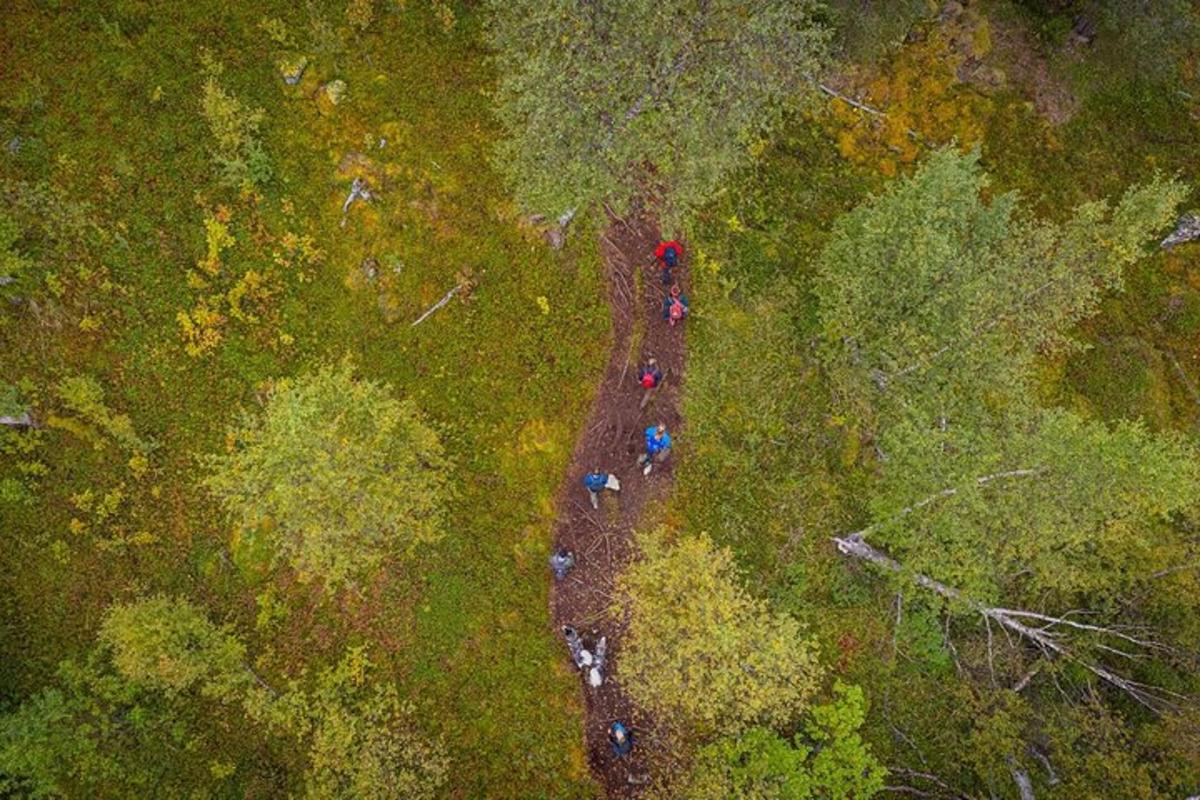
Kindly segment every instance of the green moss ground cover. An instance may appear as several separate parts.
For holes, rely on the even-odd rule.
[[[178,592],[203,602],[212,618],[232,623],[265,673],[281,681],[335,662],[347,646],[360,643],[417,705],[423,729],[445,736],[453,759],[451,796],[569,797],[593,794],[582,755],[574,682],[562,667],[546,619],[547,553],[555,491],[604,355],[607,322],[597,256],[589,237],[580,236],[557,255],[521,226],[487,160],[496,132],[487,110],[491,77],[479,42],[479,20],[463,8],[451,28],[421,4],[379,4],[365,31],[352,25],[342,4],[21,2],[7,5],[0,45],[0,135],[20,145],[0,155],[0,177],[19,204],[20,247],[37,262],[33,303],[5,310],[0,326],[2,379],[19,385],[47,426],[29,435],[4,434],[0,616],[0,703],[9,706],[47,683],[58,660],[86,651],[106,605],[148,591]],[[223,447],[225,429],[239,409],[255,407],[265,382],[349,354],[366,375],[412,398],[437,427],[452,458],[456,498],[446,539],[409,563],[396,562],[358,596],[331,597],[266,570],[253,541],[233,536],[198,484],[197,456]],[[220,185],[209,154],[215,140],[201,111],[202,85],[209,74],[247,110],[264,109],[259,135],[273,174],[255,193]],[[217,724],[211,758],[237,766],[226,780],[231,796],[286,788],[293,754],[225,722]],[[94,378],[111,413],[125,415],[149,448],[142,463],[98,422],[74,411],[53,387],[76,374]],[[187,354],[181,311],[194,321],[205,297],[221,340],[198,356]],[[206,219],[220,222],[235,242],[220,249],[217,274],[205,273]],[[378,193],[372,204],[354,203],[342,228],[342,202],[353,177],[365,176]],[[276,63],[301,55],[309,62],[299,85],[285,86]],[[459,283],[460,296],[417,328],[409,322]],[[60,219],[76,203],[84,231],[62,245]],[[323,87],[335,78],[345,82],[345,95],[333,105]]]

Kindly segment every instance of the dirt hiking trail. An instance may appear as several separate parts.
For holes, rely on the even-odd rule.
[[[606,268],[613,337],[609,361],[559,493],[554,545],[574,551],[577,565],[552,587],[550,602],[555,636],[562,645],[563,658],[569,658],[560,627],[572,624],[591,647],[597,635],[607,635],[608,651],[604,685],[593,689],[580,674],[580,690],[584,699],[586,747],[590,766],[610,798],[634,797],[661,770],[655,767],[668,757],[654,721],[633,705],[612,676],[622,657],[624,625],[606,613],[615,599],[614,579],[634,555],[633,532],[648,505],[664,500],[672,486],[675,453],[645,477],[635,461],[644,448],[643,431],[650,425],[664,423],[674,438],[680,425],[679,401],[686,356],[684,337],[688,321],[671,327],[662,318],[662,305],[666,290],[653,254],[660,232],[650,220],[639,218],[612,221],[600,240]],[[598,511],[592,509],[581,477],[596,468],[618,476],[621,486],[620,494],[604,491]],[[634,752],[623,758],[616,758],[607,740],[607,727],[618,718],[634,730]],[[653,356],[664,374],[663,382],[643,407],[644,390],[637,381],[638,367]],[[687,255],[674,270],[674,278],[687,292]]]
[[[604,686],[592,688],[580,674],[589,765],[610,798],[633,798],[659,771],[654,765],[668,758],[653,720],[633,705],[612,676],[622,657],[624,624],[606,613],[617,594],[612,585],[634,554],[632,536],[646,506],[666,498],[673,481],[674,453],[645,477],[636,462],[643,449],[643,431],[661,421],[674,438],[679,429],[679,397],[685,362],[684,333],[689,321],[671,327],[662,317],[662,300],[667,293],[654,258],[654,246],[659,244],[659,227],[643,218],[614,219],[600,239],[608,281],[608,305],[612,314],[612,347],[606,370],[559,492],[558,519],[554,533],[554,546],[574,550],[576,565],[563,580],[552,585],[550,604],[555,633],[568,659],[561,626],[574,625],[590,646],[597,635],[609,637]],[[601,492],[600,511],[592,510],[582,476],[597,467],[619,477],[621,493]],[[634,729],[634,752],[617,759],[608,743],[607,727],[617,719]],[[654,357],[665,378],[643,406],[646,391],[637,382],[637,367]],[[686,295],[687,254],[673,272]]]

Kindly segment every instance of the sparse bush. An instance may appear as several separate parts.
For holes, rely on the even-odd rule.
[[[122,449],[135,453],[147,453],[151,448],[150,444],[137,435],[129,415],[114,412],[105,404],[105,391],[94,378],[84,375],[77,375],[62,379],[56,388],[59,399],[85,423],[95,427],[115,440]]]
[[[201,106],[215,141],[212,151],[221,181],[224,185],[237,189],[258,188],[269,182],[272,176],[271,165],[259,138],[265,112],[262,108],[251,110],[218,83],[220,70],[211,66],[203,87]]]

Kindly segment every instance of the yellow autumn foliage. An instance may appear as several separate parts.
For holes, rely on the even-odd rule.
[[[957,81],[956,72],[964,58],[953,50],[946,34],[934,28],[925,41],[904,47],[858,93],[866,104],[885,112],[881,116],[864,112],[839,99],[831,98],[820,117],[843,157],[855,163],[872,166],[884,175],[893,176],[901,165],[912,163],[926,149],[953,142],[966,149],[982,139],[987,119],[994,109],[994,102],[971,86]],[[985,45],[988,41],[986,34],[977,34]]]

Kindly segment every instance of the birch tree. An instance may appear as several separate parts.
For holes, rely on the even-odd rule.
[[[818,3],[808,0],[747,3],[737,0],[601,0],[589,1],[492,0],[490,38],[499,68],[498,113],[507,133],[496,157],[523,208],[550,217],[608,199],[624,210],[630,198],[654,188],[668,217],[677,220],[717,191],[724,176],[750,160],[756,141],[778,123],[810,87],[807,78],[822,61],[830,34],[817,20]]]
[[[377,568],[391,553],[403,556],[439,538],[449,491],[448,464],[437,436],[410,401],[395,399],[387,386],[355,378],[351,365],[344,363],[276,384],[260,414],[248,415],[229,434],[227,452],[208,459],[210,472],[204,483],[221,502],[235,525],[248,535],[265,536],[274,549],[276,562],[292,566],[303,580],[320,579],[332,590],[351,585]]]
[[[963,425],[950,425],[944,430],[904,421],[892,426],[881,438],[889,457],[869,504],[873,521],[863,537],[885,548],[912,569],[949,582],[986,602],[1036,597],[1066,605],[1085,597],[1096,603],[1120,595],[1186,552],[1187,533],[1171,524],[1172,515],[1189,509],[1200,495],[1200,453],[1193,444],[1175,433],[1152,434],[1139,422],[1096,423],[1059,409]]]
[[[130,682],[115,671],[102,653],[94,652],[82,660],[66,660],[59,665],[55,682],[0,718],[0,793],[7,797],[51,798],[68,797],[208,797],[215,794],[210,742],[177,699]]]
[[[687,537],[669,543],[660,532],[640,536],[641,557],[617,581],[621,605],[613,611],[629,618],[624,651],[616,667],[617,677],[634,700],[689,734],[702,737],[718,731],[735,732],[752,724],[783,724],[801,711],[816,688],[820,674],[814,644],[794,618],[770,611],[764,602],[751,596],[739,580],[730,550],[715,547],[707,536]]]
[[[1038,220],[1021,211],[1019,198],[1011,192],[986,199],[989,179],[979,166],[979,155],[947,149],[934,153],[919,170],[837,221],[830,242],[819,258],[818,294],[823,335],[823,361],[844,397],[870,416],[909,413],[928,423],[1000,404],[1028,403],[1030,366],[1034,356],[1074,348],[1070,327],[1095,312],[1104,293],[1121,289],[1124,270],[1172,219],[1186,189],[1176,181],[1157,179],[1128,191],[1114,207],[1102,200],[1081,205],[1062,224]]]
[[[336,664],[311,678],[292,679],[276,688],[259,676],[248,662],[246,647],[232,629],[213,623],[201,609],[185,598],[157,595],[115,605],[105,615],[95,647],[83,662],[67,661],[60,666],[58,680],[0,719],[0,790],[20,791],[29,797],[142,797],[164,792],[170,796],[208,797],[216,775],[208,730],[190,724],[203,717],[194,704],[198,697],[218,699],[224,708],[241,708],[252,731],[285,737],[298,744],[306,772],[295,780],[311,798],[370,798],[374,800],[420,800],[434,797],[447,774],[448,761],[441,743],[417,729],[414,705],[403,700],[394,686],[375,672],[363,648],[350,648]]]
[[[1103,698],[1115,709],[1135,708],[1165,716],[1188,706],[1195,688],[1193,619],[1200,608],[1186,564],[1195,561],[1194,513],[1200,488],[1196,443],[1176,433],[1153,433],[1136,421],[1100,422],[1063,409],[1039,408],[1036,379],[1039,358],[1076,350],[1072,327],[1097,311],[1104,294],[1121,290],[1124,271],[1171,221],[1185,189],[1174,181],[1157,179],[1129,190],[1114,206],[1100,200],[1077,208],[1062,222],[1039,221],[1021,210],[1019,197],[991,192],[976,155],[942,150],[916,172],[840,220],[820,261],[816,290],[820,301],[822,361],[846,408],[872,431],[879,458],[865,526],[832,538],[843,557],[871,566],[902,594],[913,591],[944,620],[940,639],[967,693],[983,696],[982,707],[993,710],[1021,697],[1022,714],[993,714],[988,725],[964,711],[958,722],[982,743],[970,744],[975,786],[1004,783],[1015,797],[1040,796],[1049,785],[1078,785],[1054,772],[1073,761],[1050,746],[1063,738],[1047,722]],[[923,765],[893,773],[914,794],[955,794],[960,789]],[[1109,752],[1109,745],[1088,735],[1069,747]],[[960,768],[961,753],[944,767]]]

